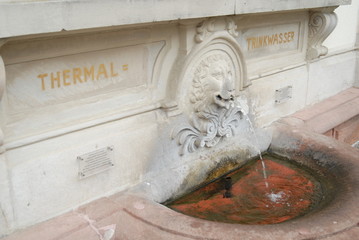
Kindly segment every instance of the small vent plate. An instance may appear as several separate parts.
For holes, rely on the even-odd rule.
[[[78,156],[77,159],[79,163],[79,172],[78,174],[80,179],[82,179],[91,176],[109,169],[113,166],[114,166],[114,149],[113,145],[108,147],[103,148]]]
[[[292,98],[292,86],[288,86],[283,88],[275,90],[275,102],[276,104],[280,104],[286,102]]]

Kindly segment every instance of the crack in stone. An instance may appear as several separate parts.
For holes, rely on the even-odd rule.
[[[76,213],[78,216],[86,221],[91,229],[98,235],[99,239],[100,240],[111,240],[115,233],[116,225],[117,224],[112,224],[101,228],[97,228],[94,224],[96,223],[96,220],[90,219],[90,217],[88,215],[77,212]],[[102,235],[101,231],[105,231],[104,232]]]

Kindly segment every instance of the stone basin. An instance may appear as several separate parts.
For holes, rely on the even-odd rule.
[[[246,224],[271,224],[283,222],[303,215],[311,211],[317,210],[321,208],[331,200],[335,190],[335,183],[320,176],[316,176],[316,172],[299,165],[294,165],[292,160],[282,159],[267,154],[261,159],[254,159],[238,169],[230,172],[210,183],[200,187],[192,192],[176,200],[166,204],[170,208],[187,215],[203,219],[219,222]]]
[[[359,211],[357,200],[359,196],[359,179],[358,150],[348,145],[315,133],[281,123],[275,123],[272,127],[274,135],[268,152],[291,159],[296,163],[312,170],[320,177],[331,181],[334,188],[332,199],[321,207],[302,216],[291,220],[276,224],[260,225],[236,224],[217,222],[191,217],[175,211],[162,205],[141,197],[132,195],[123,196],[116,201],[127,202],[123,210],[132,221],[141,222],[141,226],[138,225],[131,230],[131,234],[137,234],[136,240],[145,234],[147,228],[155,228],[167,237],[158,239],[238,239],[239,235],[243,239],[328,239],[350,239],[348,238],[337,238],[344,232],[349,232],[353,234],[358,231]]]

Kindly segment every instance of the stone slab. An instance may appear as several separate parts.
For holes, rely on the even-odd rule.
[[[168,72],[161,67],[172,63],[168,56],[166,63],[161,62],[168,51],[167,36],[172,30],[167,27],[155,28],[104,32],[93,34],[80,34],[71,37],[49,38],[37,39],[29,42],[25,41],[9,44],[1,49],[1,54],[6,64],[6,87],[7,101],[3,101],[3,114],[8,119],[2,128],[6,137],[6,149],[28,144],[100,124],[106,123],[158,108],[166,90],[164,86],[166,77],[157,77]]]
[[[88,216],[89,218],[97,221],[105,218],[115,213],[121,209],[118,205],[118,204],[108,198],[101,198],[85,205],[76,210],[77,213]]]
[[[82,228],[75,232],[67,233],[69,234],[59,239],[64,240],[73,240],[80,239],[93,240],[97,240],[101,239],[99,235],[99,234],[95,233],[97,232],[89,226]],[[53,239],[55,240],[57,238]],[[108,240],[110,240],[109,238]]]
[[[292,12],[288,13],[284,12],[280,14],[247,15],[247,16],[239,18],[237,25],[239,35],[235,38],[242,48],[243,53],[246,60],[248,75],[251,80],[256,79],[260,76],[266,75],[271,72],[286,68],[301,65],[305,60],[306,54],[308,19],[308,12],[303,11],[299,12]],[[275,57],[276,61],[272,61]]]
[[[302,120],[306,126],[319,133],[325,133],[331,129],[352,118],[359,114],[359,88],[350,88],[334,96],[323,101],[298,112],[292,115],[292,117]]]
[[[359,88],[350,88],[344,91],[343,91],[338,94],[318,103],[308,107],[293,114],[292,116],[301,119],[305,121],[314,117],[318,115],[326,112],[330,110],[334,107],[343,104],[356,98],[359,96]]]
[[[316,129],[314,130],[319,133],[324,133],[330,129],[337,126],[346,121],[358,115],[359,113],[359,98],[356,98],[351,101],[341,105],[337,106],[330,111],[327,112],[319,115],[307,121],[306,120],[306,125],[312,129]]]
[[[30,227],[4,238],[4,240],[19,240],[40,239],[63,239],[70,234],[88,226],[88,224],[85,220],[81,218],[75,213],[71,212],[72,213],[67,213],[37,225]]]
[[[19,111],[37,107],[56,104],[108,92],[124,90],[129,91],[133,88],[143,86],[151,79],[153,67],[155,59],[150,59],[157,57],[165,42],[158,42],[156,43],[144,44],[104,50],[81,53],[47,59],[36,60],[29,62],[22,62],[8,65],[6,69],[7,81],[7,91],[10,111]],[[143,72],[138,70],[143,68]]]
[[[356,142],[359,141],[359,114],[351,119],[328,131],[325,135],[332,137],[340,141],[345,142],[351,145],[352,145]]]

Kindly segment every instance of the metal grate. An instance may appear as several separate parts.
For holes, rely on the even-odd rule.
[[[79,163],[79,172],[78,174],[80,179],[82,179],[91,176],[109,169],[113,166],[114,166],[114,150],[113,146],[109,146],[109,147],[102,148],[79,156],[78,155],[77,159]]]

